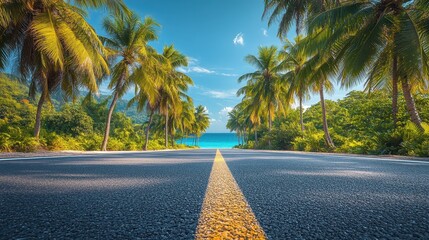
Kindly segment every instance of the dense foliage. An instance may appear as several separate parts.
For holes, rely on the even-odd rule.
[[[0,115],[0,151],[34,151],[42,149],[49,150],[99,150],[102,141],[108,109],[109,99],[99,100],[93,100],[82,104],[81,102],[59,104],[60,100],[53,99],[53,104],[44,106],[41,131],[39,141],[33,135],[33,127],[37,108],[35,101],[28,98],[28,86],[4,74],[0,76]],[[145,142],[145,127],[148,123],[144,119],[143,123],[138,123],[121,111],[115,111],[113,115],[111,124],[113,129],[107,150],[142,150]],[[154,124],[152,140],[148,144],[148,150],[166,149],[163,137],[164,130],[163,118],[157,118]],[[185,136],[179,132],[173,138],[173,148],[187,148],[192,147],[174,143],[179,138]],[[201,117],[198,109],[196,108],[191,113]],[[197,132],[205,131],[207,125]],[[145,116],[144,112],[137,114]],[[191,130],[188,135],[195,133]],[[193,120],[192,124],[196,124]]]
[[[39,149],[59,150],[63,149],[86,150],[117,150],[159,149],[168,147],[171,139],[171,147],[186,147],[175,144],[177,137],[193,134],[197,136],[206,131],[209,122],[207,114],[199,112],[204,107],[194,107],[192,100],[186,93],[188,86],[193,84],[192,79],[176,69],[187,65],[187,58],[172,46],[166,46],[161,54],[148,44],[157,39],[157,32],[159,25],[149,17],[142,20],[137,14],[129,10],[122,0],[85,0],[75,1],[9,0],[0,2],[0,70],[9,70],[7,66],[12,66],[17,77],[12,77],[5,74],[1,75],[0,112],[0,151],[33,151]],[[103,23],[105,36],[98,35],[93,27],[87,22],[88,8],[100,8],[105,7],[109,12]],[[98,96],[99,84],[105,79],[109,80],[108,88],[112,90],[112,96]],[[135,96],[130,102],[121,99],[134,88]],[[133,119],[117,110],[125,110]],[[80,92],[85,92],[87,96],[83,99]],[[152,135],[148,134],[153,124]]]
[[[409,121],[409,117],[405,107],[399,108],[398,115],[398,127],[394,130],[393,123],[390,117],[391,113],[391,99],[388,94],[379,91],[369,94],[359,91],[351,91],[346,98],[336,101],[326,101],[328,117],[331,135],[336,146],[335,152],[367,154],[396,154],[416,156],[429,156],[429,126],[425,124],[427,133],[422,133]],[[270,132],[265,126],[258,128],[259,139],[258,146],[254,145],[255,137],[251,134],[246,135],[248,142],[240,147],[249,148],[269,149],[268,141],[271,141],[271,149],[282,150],[315,151],[331,151],[326,146],[324,139],[320,103],[307,108],[303,115],[306,131],[301,131],[299,123],[299,109],[290,110],[285,116],[276,118],[273,124],[273,128]],[[422,118],[425,122],[429,121],[429,99],[429,95],[416,95],[416,102]],[[400,95],[399,102],[405,102],[404,98]]]
[[[259,47],[257,56],[249,55],[246,59],[258,72],[244,74],[239,80],[247,79],[247,85],[237,92],[244,98],[230,114],[228,128],[244,136],[243,143],[244,147],[346,152],[385,154],[400,154],[428,156],[428,141],[429,133],[427,113],[429,86],[429,10],[426,0],[402,1],[379,0],[345,1],[307,1],[265,0],[263,16],[269,18],[268,24],[279,21],[278,35],[283,43],[283,48],[267,58],[266,51],[275,47]],[[334,90],[335,83],[346,89],[364,82],[364,92],[351,92],[346,99],[335,102],[325,100],[324,94]],[[303,114],[302,103],[310,92],[319,94],[320,102],[310,108]],[[294,43],[283,38],[294,23],[297,35]],[[284,116],[285,106],[290,109],[297,99],[299,103],[299,114],[292,110]],[[271,95],[283,100],[283,104],[275,104]],[[257,107],[268,103],[273,107]],[[268,63],[279,62],[276,66]],[[267,88],[258,88],[261,84]],[[274,129],[271,123],[274,118]]]

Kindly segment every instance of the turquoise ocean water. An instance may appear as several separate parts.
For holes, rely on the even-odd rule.
[[[238,144],[238,139],[236,134],[234,133],[205,133],[200,137],[198,146],[201,148],[205,149],[209,148],[226,149],[231,148]],[[194,145],[194,139],[195,138],[192,137],[188,138],[184,138],[183,140],[183,144],[192,145]],[[182,143],[182,140],[178,140],[177,143]]]

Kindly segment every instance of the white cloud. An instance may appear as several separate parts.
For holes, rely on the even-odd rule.
[[[211,74],[215,73],[215,72],[205,68],[197,66],[193,67],[191,67],[189,68],[189,72],[204,73]]]
[[[213,90],[209,90],[204,92],[204,94],[208,95],[214,98],[221,99],[233,98],[236,97],[236,91],[238,90],[232,89],[230,90],[221,91]]]
[[[233,40],[234,45],[244,45],[244,37],[243,33],[238,33]]]
[[[224,73],[220,73],[220,75],[230,77],[237,77],[240,75],[236,74],[232,74]]]
[[[268,31],[266,29],[262,29],[262,32],[264,36],[268,36]]]
[[[177,71],[184,73],[192,73],[209,74],[222,76],[231,77],[235,77],[239,76],[237,74],[225,73],[219,72],[202,67],[199,64],[199,60],[195,58],[190,57],[186,57],[188,58],[188,67],[179,67],[178,66]]]
[[[204,107],[204,111],[208,114],[210,114],[210,113],[207,107],[206,106],[202,106]]]
[[[217,120],[212,118],[211,117],[210,122],[216,122]]]
[[[233,110],[233,107],[224,107],[223,109],[219,111],[219,115],[222,117],[225,117],[229,115],[227,114]]]

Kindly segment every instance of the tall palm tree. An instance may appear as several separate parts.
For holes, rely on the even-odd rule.
[[[142,22],[136,14],[133,13],[128,15],[120,15],[113,18],[106,18],[103,24],[108,36],[101,38],[109,49],[111,57],[115,63],[113,67],[111,79],[108,87],[113,90],[113,98],[108,113],[105,129],[104,137],[101,148],[102,151],[106,151],[110,132],[110,122],[117,102],[133,85],[137,84],[140,86],[147,86],[146,89],[152,89],[153,93],[149,96],[154,96],[156,87],[152,78],[144,76],[144,71],[137,71],[141,65],[144,67],[153,64],[152,62],[156,61],[156,52],[147,43],[157,39],[155,28],[159,25],[153,19],[147,18]]]
[[[283,55],[285,64],[289,70],[284,76],[285,79],[290,85],[287,96],[290,99],[296,96],[298,99],[299,104],[300,120],[301,131],[304,131],[303,112],[303,100],[308,99],[309,97],[309,88],[307,79],[300,78],[300,71],[304,66],[307,60],[307,55],[301,43],[303,37],[299,34],[295,39],[295,45],[287,40],[285,42],[284,48],[281,54]]]
[[[194,129],[196,137],[196,139],[197,145],[199,141],[198,141],[201,136],[201,134],[205,132],[210,125],[210,120],[209,116],[205,107],[201,105],[200,105],[195,108],[195,114],[194,112],[195,120],[195,124]]]
[[[14,66],[23,79],[30,79],[30,96],[34,97],[38,90],[41,94],[38,102],[34,132],[34,136],[38,139],[40,133],[42,109],[45,102],[50,100],[50,93],[60,87],[65,95],[74,97],[83,86],[93,93],[97,91],[97,80],[109,72],[107,64],[104,58],[105,52],[103,46],[94,30],[85,19],[86,14],[85,7],[99,7],[105,4],[111,9],[117,12],[127,11],[123,1],[101,0],[77,0],[72,2],[63,0],[53,1],[31,0],[8,0],[0,2],[0,69],[4,69],[11,55],[17,56]]]
[[[282,75],[285,70],[285,65],[275,46],[269,47],[259,47],[258,56],[248,55],[245,59],[249,64],[256,68],[255,72],[244,74],[237,80],[240,82],[247,80],[247,85],[238,92],[239,95],[244,94],[252,99],[252,104],[259,106],[257,111],[253,113],[258,113],[265,112],[267,115],[268,127],[271,132],[272,126],[272,122],[276,113],[284,113],[290,104],[287,101],[286,94],[288,86],[282,80]]]
[[[174,118],[173,121],[173,129],[178,129],[183,137],[188,137],[191,132],[196,120],[195,117],[194,111],[195,109],[192,101],[186,101],[182,100],[182,109],[181,114]]]
[[[234,131],[235,131],[238,136],[238,144],[244,144],[244,136],[245,132],[244,130],[244,126],[242,122],[243,117],[236,105],[228,114],[228,120],[226,126],[231,132]]]
[[[329,80],[338,73],[338,67],[337,63],[335,59],[332,55],[325,53],[318,52],[309,58],[303,67],[298,74],[298,78],[303,79],[308,79],[308,85],[313,92],[318,92],[320,97],[320,101],[322,113],[322,120],[324,133],[325,143],[329,148],[334,149],[335,145],[330,135],[329,130],[326,113],[326,108],[325,104],[324,91],[333,91],[333,83]]]
[[[429,77],[429,50],[428,46],[429,28],[425,23],[429,21],[427,1],[420,0],[412,1],[401,0],[395,1],[375,1],[366,0],[362,1],[345,1],[338,7],[325,11],[311,21],[310,30],[318,29],[323,25],[325,29],[332,29],[337,34],[331,34],[327,41],[336,48],[332,48],[342,63],[343,68],[342,81],[343,86],[349,86],[358,82],[371,66],[381,63],[381,67],[386,68],[386,64],[389,64],[392,84],[392,113],[394,121],[396,120],[397,105],[397,87],[400,83],[406,102],[406,106],[412,122],[421,130],[423,129],[419,115],[415,106],[412,91],[418,86],[427,86]],[[379,61],[384,58],[390,60],[385,62]]]
[[[158,90],[159,96],[159,112],[165,116],[165,147],[169,148],[168,147],[169,123],[169,115],[172,114],[177,116],[181,113],[182,107],[182,99],[186,99],[189,101],[191,101],[190,97],[185,93],[188,89],[189,85],[193,85],[193,81],[190,77],[183,73],[177,70],[181,67],[187,66],[188,62],[188,58],[175,49],[173,45],[164,47],[163,56],[166,60],[168,65],[166,68],[163,82]]]
[[[255,141],[254,148],[256,149],[258,146],[258,133],[257,131],[262,122],[262,115],[265,115],[264,110],[265,112],[264,105],[265,104],[261,104],[263,100],[259,98],[254,97],[254,93],[252,91],[253,87],[251,82],[248,82],[246,86],[243,87],[237,91],[237,96],[244,95],[242,100],[236,107],[241,110],[241,114],[245,115],[245,124],[253,128]]]
[[[284,37],[288,32],[290,28],[293,23],[295,24],[295,29],[296,35],[299,35],[306,17],[312,5],[318,6],[314,3],[318,3],[318,1],[310,0],[264,0],[264,11],[261,17],[268,17],[268,26],[270,26],[281,18],[277,35],[280,37]]]

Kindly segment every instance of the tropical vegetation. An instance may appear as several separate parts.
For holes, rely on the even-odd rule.
[[[257,86],[264,83],[264,78],[258,77],[253,73],[246,74],[238,80],[251,79],[237,94],[244,95],[242,102],[238,104],[230,114],[228,129],[239,132],[243,139],[242,147],[344,152],[382,154],[399,154],[428,156],[429,120],[427,115],[429,94],[429,10],[427,1],[422,0],[404,1],[400,0],[360,1],[309,1],[265,0],[263,16],[268,18],[268,24],[279,22],[278,36],[284,43],[280,51],[276,52],[272,58],[279,59],[281,68],[275,76],[283,90],[271,88],[269,93]],[[345,89],[361,84],[365,87],[363,92],[350,92],[344,100],[333,101],[325,100],[324,91],[333,91],[336,84]],[[275,112],[274,116],[255,118],[264,115],[257,104],[272,101],[271,95],[282,97],[285,108]],[[254,59],[251,63],[247,56],[246,61],[253,65],[257,71],[268,78],[274,68]],[[320,96],[320,102],[303,112],[302,103],[309,95],[317,92]],[[292,26],[295,26],[297,37],[293,43],[284,38]],[[298,100],[299,111],[295,110],[291,103]],[[260,47],[259,58],[263,57],[261,50],[274,47]]]
[[[208,127],[208,115],[200,112],[200,107],[194,107],[192,100],[186,93],[188,86],[193,84],[192,79],[176,69],[187,65],[187,57],[179,52],[172,46],[166,46],[160,54],[150,45],[150,41],[156,41],[158,24],[151,18],[142,19],[136,14],[129,10],[122,0],[79,0],[74,1],[16,0],[0,1],[0,72],[1,91],[0,96],[0,151],[10,151],[61,150],[65,149],[80,150],[140,150],[168,148],[170,139],[174,148],[182,148],[187,146],[174,144],[178,138],[191,135],[200,136]],[[110,15],[106,17],[103,26],[107,36],[100,36],[87,21],[88,8],[105,8]],[[109,81],[108,87],[112,92],[112,96],[100,96],[99,87],[103,81]],[[132,92],[136,93],[127,104],[122,98]],[[122,112],[128,112],[131,107],[133,115],[127,116]],[[118,105],[123,111],[117,111]],[[150,137],[149,130],[153,132]]]

